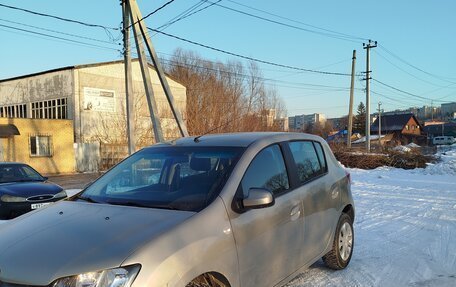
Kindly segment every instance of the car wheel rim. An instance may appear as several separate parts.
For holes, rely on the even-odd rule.
[[[349,223],[345,222],[342,226],[339,233],[339,253],[342,260],[347,261],[350,256],[352,250],[353,242],[353,234],[352,229]]]

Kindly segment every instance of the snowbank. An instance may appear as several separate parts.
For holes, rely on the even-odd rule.
[[[451,175],[456,176],[456,145],[451,145],[453,146],[441,147],[440,146],[439,151],[437,154],[439,160],[436,164],[429,163],[427,167],[423,171],[424,174],[439,175]]]

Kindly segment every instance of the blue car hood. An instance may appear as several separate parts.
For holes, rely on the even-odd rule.
[[[63,190],[61,186],[48,182],[40,182],[23,182],[1,183],[0,186],[0,195],[6,194],[14,196],[23,197],[27,198],[32,196],[48,194],[56,194]]]

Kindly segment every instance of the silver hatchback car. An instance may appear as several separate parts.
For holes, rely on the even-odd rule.
[[[285,283],[321,257],[330,268],[341,269],[347,266],[352,256],[354,239],[353,224],[355,211],[350,189],[350,177],[337,161],[325,142],[319,137],[297,133],[240,133],[236,134],[208,135],[195,138],[185,138],[143,149],[121,162],[76,196],[0,225],[0,287],[80,287],[225,286],[275,286]]]

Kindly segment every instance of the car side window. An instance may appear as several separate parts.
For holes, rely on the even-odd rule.
[[[289,181],[282,153],[280,148],[277,144],[264,149],[256,155],[249,166],[241,182],[241,186],[243,190],[244,196],[248,195],[249,188],[265,188],[276,194],[289,189]]]
[[[316,149],[311,141],[296,141],[294,142],[290,142],[289,145],[295,164],[296,164],[298,176],[301,183],[307,182],[309,180],[325,172],[320,164]]]
[[[314,145],[317,152],[318,158],[319,158],[323,173],[327,172],[327,167],[326,158],[321,144],[317,142],[314,142]]]

